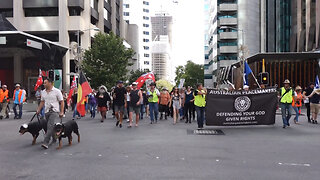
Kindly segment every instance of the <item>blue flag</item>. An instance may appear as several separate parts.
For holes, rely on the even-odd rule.
[[[248,79],[248,75],[252,73],[252,71],[248,64],[246,63],[248,62],[245,62],[244,73],[243,77],[244,75],[244,80],[243,78],[244,82],[244,85],[249,85]]]
[[[320,88],[319,78],[317,74],[315,82],[315,88],[318,89]]]

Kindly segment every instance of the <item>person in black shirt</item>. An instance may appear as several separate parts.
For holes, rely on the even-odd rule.
[[[319,124],[317,122],[317,117],[320,110],[320,89],[319,87],[315,87],[317,88],[314,88],[313,92],[308,96],[307,97],[309,98],[310,102],[310,107],[312,115],[311,123],[315,124]]]
[[[117,126],[119,125],[120,129],[122,126],[123,116],[124,112],[124,108],[128,107],[127,106],[126,97],[126,90],[123,86],[123,81],[118,81],[117,83],[117,87],[114,89],[113,98],[114,107],[115,111],[115,115],[117,119],[116,127]],[[120,116],[119,114],[120,111]]]
[[[132,84],[132,88],[133,88],[130,93],[130,97],[129,114],[129,121],[130,123],[128,127],[130,127],[132,126],[133,116],[133,112],[135,112],[136,116],[136,122],[135,126],[137,127],[138,126],[139,118],[140,108],[142,100],[143,100],[142,93],[138,88],[137,90],[137,83],[135,82],[133,83]]]
[[[96,96],[97,101],[98,105],[98,111],[100,111],[102,119],[101,118],[101,122],[104,122],[105,118],[106,120],[106,116],[108,109],[108,101],[111,101],[111,99],[107,91],[107,88],[105,86],[101,86],[100,85],[99,90]]]
[[[304,102],[307,109],[307,114],[308,122],[311,123],[310,112],[310,102],[309,98],[305,98]],[[309,96],[313,91],[314,87],[314,83],[310,83],[309,86],[303,93],[304,96]]]

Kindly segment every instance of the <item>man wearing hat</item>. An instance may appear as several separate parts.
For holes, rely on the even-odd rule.
[[[283,128],[285,128],[288,126],[290,126],[289,121],[291,117],[291,110],[293,98],[295,102],[295,100],[296,98],[294,90],[290,87],[290,82],[287,78],[284,82],[284,87],[280,88],[280,93],[279,91],[280,99],[280,103],[281,111],[283,122]]]
[[[2,85],[2,89],[0,89],[0,108],[1,110],[0,115],[0,119],[2,119],[4,117],[9,118],[8,109],[7,111],[7,106],[9,102],[9,92],[6,85]]]
[[[140,111],[141,102],[143,101],[142,92],[138,89],[137,88],[137,82],[133,82],[132,85],[132,89],[129,96],[130,96],[129,114],[129,121],[130,123],[128,127],[132,127],[133,116],[133,112],[135,112],[136,116],[136,122],[135,126],[137,127],[138,126]]]
[[[153,124],[155,120],[155,123],[157,123],[158,117],[158,112],[159,114],[158,107],[158,102],[160,94],[160,92],[154,87],[156,86],[155,83],[152,82],[150,85],[150,89],[147,93],[149,105],[150,113],[150,117],[151,121],[150,124]]]
[[[123,81],[119,81],[117,82],[117,86],[114,90],[113,97],[113,101],[115,112],[115,116],[117,119],[116,126],[120,126],[118,127],[122,128],[122,124],[124,111],[124,107],[125,109],[127,105],[126,98],[126,90],[123,86]],[[119,113],[120,111],[120,115]]]
[[[20,88],[20,84],[16,84],[15,88],[17,88],[14,91],[13,95],[13,99],[14,103],[13,107],[14,115],[15,113],[14,119],[21,119],[22,115],[22,110],[23,102],[25,94]],[[19,115],[17,112],[16,107],[19,106]]]

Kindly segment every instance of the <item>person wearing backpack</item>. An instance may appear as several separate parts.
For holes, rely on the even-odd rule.
[[[296,99],[296,98],[294,90],[290,87],[290,81],[287,79],[283,82],[284,86],[285,87],[281,87],[279,92],[280,98],[280,105],[282,117],[283,123],[283,128],[290,126],[289,119],[290,121],[291,116],[292,112],[291,114],[292,102],[297,100]]]

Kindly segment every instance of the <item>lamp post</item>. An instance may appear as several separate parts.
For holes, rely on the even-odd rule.
[[[77,66],[77,68],[76,72],[78,73],[81,65],[80,66],[81,61],[81,57],[80,56],[81,52],[80,39],[80,32],[88,31],[92,30],[96,31],[100,31],[100,29],[98,28],[88,28],[90,29],[81,30],[77,30],[76,34],[77,36],[77,45],[78,43],[77,50],[77,60],[78,62],[76,66]]]

